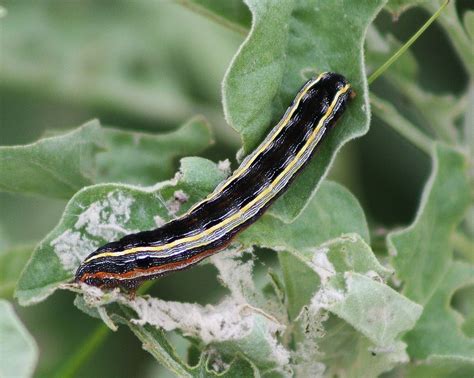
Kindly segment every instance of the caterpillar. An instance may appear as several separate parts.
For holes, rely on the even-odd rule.
[[[354,94],[348,81],[340,74],[327,72],[309,80],[300,90],[280,121],[270,132],[254,152],[247,156],[229,178],[223,182],[206,198],[192,207],[186,214],[156,229],[128,235],[118,240],[104,245],[89,255],[79,267],[75,276],[75,281],[104,288],[120,287],[132,290],[136,289],[143,281],[153,279],[166,274],[189,267],[225,248],[237,234],[259,218],[264,212],[286,189],[314,154],[324,137],[343,113],[350,99]]]

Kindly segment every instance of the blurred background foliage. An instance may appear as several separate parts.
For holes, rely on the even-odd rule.
[[[235,167],[235,154],[239,146],[239,137],[224,121],[221,102],[221,80],[230,61],[244,37],[242,30],[229,30],[176,2],[161,0],[110,0],[106,1],[21,0],[1,2],[7,13],[0,21],[0,145],[24,144],[36,140],[48,130],[62,130],[75,127],[93,118],[99,118],[102,124],[137,131],[160,132],[175,129],[193,115],[202,114],[208,118],[215,132],[216,143],[202,154],[214,160],[229,158]],[[369,134],[345,147],[338,157],[330,175],[350,189],[361,202],[373,230],[409,223],[414,216],[422,188],[430,170],[429,158],[374,117]],[[36,376],[51,376],[66,358],[78,348],[100,323],[74,308],[72,293],[61,291],[35,307],[15,308],[39,345],[40,355]],[[20,259],[26,260],[35,244],[57,223],[66,201],[0,193],[0,264],[2,248],[18,246]],[[465,90],[467,75],[442,30],[436,23],[415,44],[412,51],[421,68],[419,75],[421,85],[437,94],[458,94]],[[166,374],[149,354],[143,352],[140,343],[124,326],[110,336],[79,371],[81,376],[153,376]],[[156,293],[160,298],[204,302],[217,295],[215,277],[209,264],[186,272],[186,282],[182,272],[160,280]],[[382,34],[390,33],[401,41],[408,39],[429,16],[424,10],[413,8],[396,19],[386,12],[381,13],[374,23]],[[372,89],[388,98],[394,89],[380,79]],[[1,295],[11,299],[13,288],[2,288]],[[468,1],[458,1],[459,11],[470,6]],[[242,13],[243,24],[248,24],[251,13]],[[201,289],[198,293],[189,282],[199,282]],[[404,106],[403,99],[398,99],[400,106]],[[268,258],[261,252],[260,259]]]

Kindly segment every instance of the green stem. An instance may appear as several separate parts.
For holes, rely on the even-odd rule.
[[[443,4],[425,23],[404,45],[381,66],[374,72],[369,76],[368,81],[369,86],[402,55],[424,32],[440,15],[443,10],[449,2],[449,0],[446,0]]]
[[[109,334],[109,330],[104,324],[100,324],[94,331],[78,349],[74,355],[66,361],[58,371],[55,375],[56,378],[67,378],[76,376],[77,372],[80,368],[90,357],[105,340]]]
[[[371,104],[373,105],[372,110],[375,115],[390,126],[414,145],[427,154],[430,155],[433,142],[434,141],[421,132],[408,120],[402,116],[392,104],[379,98],[371,92]]]

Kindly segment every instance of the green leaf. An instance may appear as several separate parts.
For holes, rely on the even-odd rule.
[[[166,345],[163,332],[177,330],[189,338],[195,339],[214,348],[223,355],[232,359],[236,356],[243,356],[250,361],[263,372],[288,365],[289,353],[281,346],[277,344],[276,333],[285,328],[262,310],[244,303],[240,303],[229,297],[216,305],[209,305],[203,306],[196,304],[167,301],[149,297],[141,297],[132,301],[122,298],[117,298],[121,302],[135,311],[136,315],[128,314],[126,318],[131,319],[131,323],[146,327],[147,324],[153,326],[163,337],[158,341],[161,347]]]
[[[201,356],[201,363],[205,362],[204,366],[190,367],[180,359],[164,332],[175,331],[179,332],[189,339],[199,341],[202,345],[206,345],[210,355],[218,351],[225,361],[235,361],[242,358],[251,362],[251,366],[247,363],[239,365],[258,369],[262,372],[281,368],[288,365],[288,352],[278,344],[276,333],[283,329],[283,325],[262,310],[228,297],[217,305],[202,306],[198,304],[167,301],[147,296],[138,297],[132,300],[129,297],[115,291],[102,295],[96,290],[86,290],[83,297],[78,301],[79,307],[87,313],[96,316],[98,310],[106,315],[113,322],[126,324],[143,343],[145,349],[151,353],[159,362],[179,376],[187,376],[187,372],[193,375],[202,370],[207,364],[204,358],[206,353]]]
[[[239,239],[245,246],[257,245],[277,250],[283,250],[296,252],[315,247],[324,242],[345,233],[358,233],[365,241],[369,242],[369,231],[363,210],[357,200],[346,188],[334,182],[324,181],[316,195],[298,218],[294,222],[287,224],[276,218],[270,213],[266,213],[251,227],[242,233]]]
[[[474,365],[474,339],[467,336],[461,331],[462,317],[451,306],[451,299],[456,290],[469,285],[474,285],[474,266],[459,262],[448,264],[448,269],[439,285],[437,285],[437,290],[426,304],[422,315],[415,328],[406,335],[405,339],[408,343],[408,350],[410,355],[415,358],[420,359],[430,358],[436,356],[446,356],[459,359],[462,358],[470,361]]]
[[[318,360],[326,365],[327,369],[325,372],[327,376],[366,377],[377,377],[382,373],[390,371],[394,367],[409,360],[405,350],[405,344],[401,342],[396,342],[389,348],[380,348],[373,344],[370,340],[341,319],[334,315],[330,315],[328,320],[324,322],[324,337],[318,340],[319,355]]]
[[[324,142],[313,161],[272,209],[272,213],[288,222],[294,219],[302,210],[328,168],[337,150],[347,141],[368,132],[369,106],[367,99],[367,87],[363,65],[363,42],[368,25],[385,3],[383,0],[357,1],[346,0],[343,5],[332,2],[286,0],[278,2],[247,0],[253,18],[252,29],[234,59],[224,80],[223,89],[224,110],[229,124],[241,134],[244,154],[249,153],[260,142],[271,126],[281,116],[304,81],[303,76],[329,70],[342,73],[348,78],[358,95],[349,108],[341,121]]]
[[[88,314],[96,317],[100,316],[110,324],[110,319],[127,324],[143,343],[145,348],[166,367],[181,376],[188,367],[177,356],[165,335],[164,331],[176,331],[188,338],[198,341],[209,349],[211,354],[218,352],[223,361],[231,361],[238,357],[243,357],[262,372],[280,370],[288,364],[289,353],[279,344],[276,335],[285,327],[274,318],[274,313],[270,314],[246,301],[246,294],[234,292],[253,278],[247,268],[253,265],[251,260],[240,265],[230,263],[227,258],[233,258],[231,251],[221,255],[221,263],[216,263],[217,255],[211,259],[218,268],[223,282],[231,290],[231,295],[216,305],[203,306],[193,303],[166,301],[147,296],[139,297],[132,300],[127,296],[113,291],[101,295],[95,290],[84,289],[84,297],[77,297],[76,305]],[[117,304],[120,304],[120,311],[117,311]],[[229,273],[226,269],[233,269]],[[236,283],[238,287],[231,286]],[[245,282],[237,282],[241,279]],[[117,313],[120,318],[116,319]]]
[[[149,352],[152,356],[164,366],[176,375],[182,377],[213,377],[217,376],[230,377],[254,376],[255,372],[255,367],[248,361],[240,357],[234,358],[230,366],[219,374],[216,371],[208,369],[208,357],[205,353],[201,354],[199,362],[196,366],[190,366],[179,357],[173,347],[168,340],[162,329],[158,329],[150,325],[137,325],[135,321],[130,321],[134,316],[128,308],[121,306],[120,310],[113,314],[114,320],[126,324],[142,343],[145,350]]]
[[[286,224],[268,213],[242,234],[238,239],[246,246],[257,245],[279,251],[278,256],[283,273],[288,301],[288,309],[291,318],[297,317],[303,305],[307,304],[315,291],[319,282],[310,268],[300,261],[302,252],[315,248],[325,241],[332,239],[346,233],[358,233],[364,240],[369,241],[369,233],[367,223],[362,209],[357,200],[347,189],[336,183],[325,181],[299,217],[292,224]]]
[[[383,283],[391,272],[379,263],[368,245],[356,235],[347,235],[325,243],[311,255],[304,255],[308,264],[319,276],[321,284],[311,301],[308,312],[309,319],[301,324],[307,331],[297,338],[298,351],[307,362],[315,360],[327,365],[327,375],[344,373],[350,376],[375,376],[392,368],[400,362],[406,362],[408,358],[405,352],[405,344],[399,341],[402,334],[413,328],[422,310],[420,306],[404,297]],[[331,314],[327,320],[326,310]],[[315,329],[313,324],[319,324]],[[315,344],[311,349],[311,342]]]
[[[388,237],[388,244],[392,262],[398,277],[404,282],[403,292],[408,298],[425,305],[433,294],[449,268],[449,264],[452,258],[451,234],[465,213],[470,201],[466,159],[463,154],[452,148],[442,145],[436,145],[433,154],[433,167],[431,176],[424,190],[418,212],[412,225],[403,230],[390,233]]]
[[[178,376],[187,377],[214,377],[216,376],[229,378],[236,377],[246,377],[255,376],[256,372],[256,368],[248,361],[242,358],[235,358],[227,369],[219,374],[213,370],[208,369],[208,361],[204,353],[202,354],[198,365],[192,367],[188,365],[177,356],[175,350],[169,343],[163,332],[150,325],[139,326],[122,317],[122,321],[126,323],[142,343],[145,349],[158,361],[164,366]]]
[[[181,156],[197,154],[213,143],[211,130],[206,120],[202,117],[195,117],[175,131],[162,134],[154,134],[124,131],[110,128],[103,129],[103,134],[105,150],[97,154],[97,182],[121,182],[130,184],[149,185],[168,178],[172,176],[175,170],[175,164]]]
[[[183,211],[212,191],[224,177],[224,173],[208,160],[197,158],[186,158],[181,161],[179,181],[173,180],[160,184],[151,189],[144,189],[120,184],[101,184],[82,189],[70,200],[58,225],[36,248],[18,283],[16,294],[21,304],[32,304],[42,300],[54,292],[59,284],[71,280],[76,269],[87,255],[106,242],[117,239],[126,234],[154,228],[174,215],[171,211]],[[182,197],[181,193],[187,196],[189,200],[182,204],[176,197]]]
[[[393,263],[399,277],[404,282],[403,291],[410,298],[425,305],[423,313],[415,328],[406,335],[405,339],[408,343],[408,353],[414,358],[423,359],[435,356],[446,356],[456,358],[472,358],[474,351],[474,341],[461,332],[461,320],[449,305],[455,290],[473,283],[474,271],[472,266],[458,262],[453,262],[452,249],[452,234],[464,215],[470,202],[466,157],[455,149],[437,144],[433,156],[433,172],[424,190],[419,210],[414,223],[404,230],[389,234],[388,241]]]
[[[312,306],[325,308],[345,320],[374,343],[379,346],[387,346],[394,341],[399,334],[412,328],[421,313],[421,306],[405,298],[392,289],[382,283],[390,274],[390,270],[384,267],[378,262],[370,248],[358,235],[354,234],[339,237],[323,244],[315,251],[311,253],[300,253],[301,258],[319,275],[322,287],[313,299]],[[331,294],[339,294],[331,298]]]
[[[7,301],[0,299],[0,376],[5,377],[28,377],[32,376],[38,357],[38,350],[34,340],[15,313],[11,304]]]
[[[378,282],[370,278],[359,273],[345,273],[345,279],[346,291],[343,299],[327,306],[327,309],[347,322],[364,335],[376,345],[380,347],[388,347],[393,344],[397,337],[413,327],[421,314],[422,307],[404,297],[386,285]]]
[[[278,260],[282,270],[285,288],[287,305],[289,318],[293,320],[299,315],[303,306],[307,305],[319,286],[320,282],[312,269],[295,256],[288,252],[282,251],[278,253]]]
[[[94,155],[101,146],[98,134],[101,126],[96,122],[90,122],[65,135],[42,139],[32,144],[23,146],[0,147],[0,190],[21,193],[38,194],[50,197],[67,198],[71,196],[79,189],[93,182],[94,172]]]
[[[31,255],[34,247],[24,245],[26,246],[17,246],[9,248],[0,253],[0,297],[9,298],[13,295],[14,289],[22,271]]]
[[[287,224],[267,213],[258,221],[238,238],[246,246],[257,245],[280,251],[278,255],[281,268],[283,272],[288,301],[288,310],[291,318],[297,317],[303,305],[307,304],[317,288],[318,282],[313,271],[300,261],[303,251],[316,247],[326,241],[346,233],[358,233],[364,240],[369,241],[369,233],[367,223],[362,209],[354,196],[339,184],[330,182],[323,182],[320,188],[303,212],[293,223]]]
[[[116,181],[134,184],[148,185],[170,177],[174,170],[174,162],[182,155],[199,153],[213,141],[208,124],[203,118],[198,117],[191,120],[176,131],[165,134],[157,135],[125,131],[100,127],[99,121],[92,121],[67,134],[42,139],[30,145],[7,147],[0,147],[0,190],[21,193],[37,194],[52,197],[69,198],[77,191],[83,187],[97,182]]]

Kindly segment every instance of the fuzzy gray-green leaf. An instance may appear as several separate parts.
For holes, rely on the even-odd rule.
[[[156,135],[101,127],[98,121],[92,121],[66,134],[42,139],[30,145],[0,147],[0,190],[62,198],[69,198],[82,187],[99,182],[121,182],[133,184],[149,185],[170,177],[173,173],[176,160],[186,154],[196,154],[212,143],[212,136],[206,120],[201,117],[196,117],[174,132]]]
[[[392,260],[397,275],[404,283],[403,293],[411,299],[423,304],[427,302],[440,283],[448,268],[452,257],[451,235],[458,223],[462,220],[470,201],[468,180],[466,174],[467,165],[465,155],[454,149],[443,145],[436,145],[433,154],[433,169],[432,174],[424,190],[417,216],[413,224],[403,230],[391,233],[388,238],[389,247],[392,255]]]
[[[253,19],[250,33],[235,57],[224,80],[223,89],[224,110],[229,124],[241,134],[245,154],[249,153],[262,139],[265,134],[282,115],[306,77],[325,71],[336,71],[346,76],[358,95],[343,118],[318,151],[314,159],[292,186],[270,211],[278,217],[288,222],[294,219],[302,210],[323,176],[325,175],[336,152],[347,141],[368,132],[369,106],[367,99],[367,87],[363,62],[363,43],[368,25],[384,4],[384,0],[357,1],[347,0],[339,4],[331,2],[287,0],[278,2],[247,0]]]
[[[308,205],[299,217],[292,224],[286,224],[270,214],[266,214],[255,224],[241,235],[238,240],[247,246],[255,245],[280,250],[279,259],[284,275],[289,304],[289,312],[291,317],[296,317],[303,305],[308,303],[318,284],[317,278],[312,270],[302,262],[304,252],[309,253],[323,242],[347,233],[358,233],[363,240],[369,241],[368,226],[362,209],[356,199],[347,189],[336,183],[326,181],[322,184],[315,197],[311,199]]]
[[[470,285],[474,285],[474,267],[466,263],[455,262],[448,265],[448,269],[443,277],[442,282],[437,286],[437,290],[426,304],[422,315],[415,328],[406,335],[405,339],[408,343],[408,350],[410,355],[418,359],[422,359],[434,356],[443,356],[468,359],[474,365],[474,339],[468,336],[462,332],[461,327],[462,317],[451,306],[451,299],[456,290]]]

